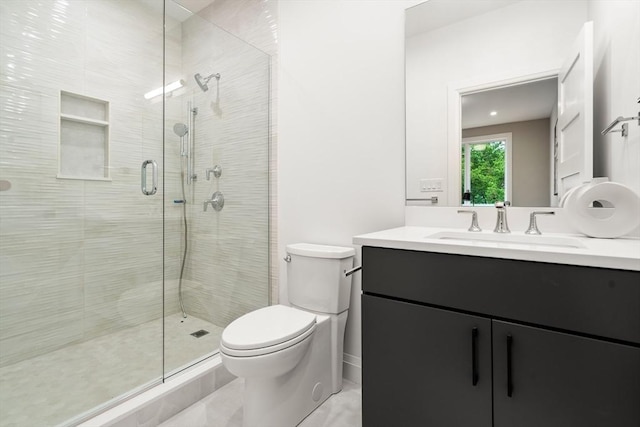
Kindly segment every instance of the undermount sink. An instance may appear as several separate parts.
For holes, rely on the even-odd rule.
[[[586,247],[577,239],[569,237],[546,236],[542,235],[512,234],[486,233],[448,231],[444,231],[425,236],[429,239],[491,243],[499,244],[516,245],[549,246],[558,247],[582,249]]]

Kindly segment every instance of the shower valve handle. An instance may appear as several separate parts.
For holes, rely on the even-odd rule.
[[[213,207],[216,212],[221,211],[224,206],[224,197],[222,193],[218,191],[217,191],[212,195],[211,199],[205,200],[203,203],[203,210],[206,211],[209,204]]]
[[[209,180],[211,179],[211,175],[213,172],[213,175],[217,178],[219,178],[221,176],[222,172],[222,168],[218,165],[217,165],[212,168],[207,168],[206,171],[206,179]]]

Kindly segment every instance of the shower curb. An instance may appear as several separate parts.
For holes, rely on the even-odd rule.
[[[158,425],[227,384],[236,378],[222,365],[220,357],[216,355],[184,372],[168,379],[164,382],[93,418],[78,425],[78,427],[137,427]]]

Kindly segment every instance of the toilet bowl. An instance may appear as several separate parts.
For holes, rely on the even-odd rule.
[[[354,249],[310,244],[287,245],[289,298],[291,305],[275,305],[259,309],[244,315],[227,326],[223,332],[220,344],[220,352],[222,363],[232,374],[245,379],[243,402],[243,427],[293,427],[298,424],[332,394],[340,391],[342,387],[342,366],[344,333],[347,319],[351,280],[344,272],[353,266]]]
[[[316,327],[316,315],[282,305],[274,305],[248,313],[230,324],[223,332],[220,345],[221,356],[228,370],[233,374],[239,377],[262,377],[282,375],[292,370],[300,361],[311,343]]]

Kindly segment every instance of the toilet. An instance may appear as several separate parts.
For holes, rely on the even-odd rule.
[[[291,306],[273,305],[248,313],[229,324],[223,331],[220,344],[220,353],[223,365],[233,374],[244,378],[243,427],[292,427],[297,425],[331,395],[342,390],[343,343],[351,289],[351,277],[344,273],[353,267],[354,248],[299,243],[287,245],[287,265],[288,297]]]

